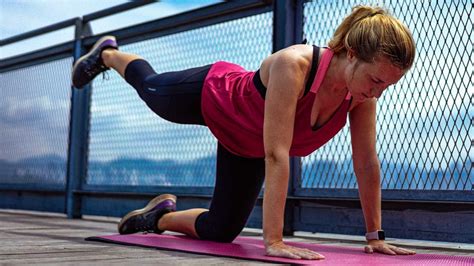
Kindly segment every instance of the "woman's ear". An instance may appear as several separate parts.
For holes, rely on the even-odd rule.
[[[355,51],[352,49],[348,49],[347,52],[347,60],[348,58],[349,62],[353,62],[351,61],[355,60],[356,56],[355,55]]]

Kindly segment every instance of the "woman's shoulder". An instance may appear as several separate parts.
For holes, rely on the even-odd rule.
[[[306,64],[304,65],[310,64],[312,59],[313,53],[313,46],[304,44],[296,44],[298,45],[293,45],[280,50],[267,57],[264,62],[274,63],[276,61],[282,62],[280,61],[284,60],[291,60],[299,64]]]
[[[267,57],[262,63],[260,67],[260,72],[261,78],[263,83],[266,84],[269,78],[270,72],[270,68],[275,65],[279,65],[292,66],[285,69],[288,69],[288,71],[292,71],[293,68],[297,68],[301,70],[305,73],[306,79],[309,74],[311,67],[313,52],[313,46],[309,45],[301,44],[296,44],[298,45],[293,45],[278,51],[275,53]]]

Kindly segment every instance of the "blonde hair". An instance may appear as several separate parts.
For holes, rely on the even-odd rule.
[[[356,57],[366,62],[373,62],[378,55],[386,56],[395,66],[407,71],[412,65],[415,57],[415,44],[412,36],[409,30],[405,25],[382,8],[378,7],[362,6],[355,6],[350,15],[346,17],[336,30],[328,45],[336,54],[344,53],[350,50],[354,52]]]

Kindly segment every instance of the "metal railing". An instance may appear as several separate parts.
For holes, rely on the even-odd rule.
[[[213,191],[216,142],[205,127],[176,125],[165,121],[150,112],[133,90],[114,72],[106,83],[98,79],[82,90],[70,89],[70,72],[73,61],[80,57],[100,36],[92,34],[91,21],[154,2],[150,1],[136,1],[73,19],[0,41],[0,46],[8,45],[66,27],[75,26],[75,40],[0,61],[1,104],[0,119],[2,136],[0,158],[0,207],[62,212],[75,219],[85,214],[119,216],[143,204],[148,198],[160,193],[176,193],[180,199],[179,208],[207,207]],[[470,134],[472,130],[472,54],[472,5],[465,1],[421,4],[407,1],[386,1],[383,5],[411,28],[417,45],[417,58],[414,66],[400,82],[384,94],[378,105],[378,152],[382,164],[384,227],[392,236],[450,241],[473,241],[474,235],[472,229],[455,226],[474,220],[474,201]],[[218,60],[228,60],[255,71],[263,59],[271,53],[307,38],[310,44],[325,46],[337,25],[356,3],[352,1],[249,1],[221,3],[176,15],[105,33],[117,36],[121,50],[140,54],[152,64],[157,72],[172,71],[211,63]],[[285,217],[285,234],[299,230],[359,234],[364,232],[363,220],[358,201],[357,186],[352,169],[349,133],[347,127],[334,139],[307,158],[291,158],[291,179]],[[261,227],[261,199],[247,224],[251,227]],[[418,217],[430,217],[431,221],[422,220]]]

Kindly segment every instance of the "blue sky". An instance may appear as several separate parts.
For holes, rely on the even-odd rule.
[[[79,17],[101,10],[128,2],[121,0],[11,0],[0,0],[0,39],[6,38],[43,27],[72,18]],[[168,16],[200,7],[217,3],[223,1],[213,0],[165,0],[134,9],[101,19],[92,22],[92,27],[94,34],[108,31]],[[72,40],[74,32],[73,26],[39,37],[30,39],[14,44],[2,47],[0,51],[0,58],[5,58],[28,51],[37,49],[47,47],[53,44],[60,43]]]
[[[8,88],[2,91],[3,99],[0,99],[0,122],[5,123],[2,131],[3,141],[0,140],[4,152],[0,154],[0,159],[18,160],[26,157],[52,153],[64,157],[68,125],[64,118],[68,117],[70,93],[63,89],[69,87],[69,76],[64,71],[72,62],[66,61],[48,64],[46,71],[50,73],[64,73],[55,77],[56,82],[51,83],[49,78],[44,78],[41,67],[31,67],[23,71],[15,71],[4,76],[3,84]],[[180,138],[187,142],[196,140],[196,134],[182,129],[183,126],[169,123],[157,118],[144,104],[129,85],[124,82],[115,72],[110,71],[111,81],[102,83],[100,76],[95,83],[92,103],[91,140],[91,150],[90,159],[95,160],[111,160],[121,157],[134,157],[158,159],[173,157],[180,158],[188,145],[162,145],[160,138],[150,136],[162,136],[165,131],[170,136],[184,135]],[[126,1],[101,1],[100,5],[93,5],[91,0],[81,4],[77,1],[2,1],[2,7],[2,18],[10,22],[8,27],[2,27],[2,39],[7,37],[116,5]],[[163,61],[148,58],[158,72],[182,69],[204,63],[201,58],[206,57],[208,61],[227,60],[249,66],[247,62],[252,61],[252,68],[256,68],[260,59],[249,55],[242,57],[246,62],[238,61],[241,55],[228,47],[239,46],[239,39],[247,34],[259,35],[260,29],[249,33],[233,24],[225,27],[231,39],[226,49],[208,44],[216,39],[208,37],[209,32],[197,30],[190,34],[201,40],[198,44],[204,55],[196,56],[196,50],[183,50],[184,58],[180,56],[181,63],[168,65],[170,57]],[[116,29],[167,16],[218,2],[214,1],[163,1],[91,23],[95,34]],[[2,55],[6,57],[73,39],[73,27],[69,29],[1,48]],[[264,50],[262,57],[271,52],[271,16],[267,18],[263,30],[270,33],[265,35],[265,40],[269,45]],[[176,46],[175,36],[159,38],[174,49],[182,49],[186,46]],[[194,152],[190,159],[211,154],[216,151],[212,148]],[[212,135],[201,128],[199,139],[203,142],[213,141]],[[129,45],[121,48],[125,51],[141,53],[140,46]],[[50,14],[34,19],[28,19],[34,13]],[[23,104],[18,104],[19,95],[28,95],[30,99],[22,99]],[[25,20],[25,28],[14,22],[19,19]],[[189,40],[190,33],[178,34]],[[153,150],[157,145],[161,146],[161,153]],[[157,43],[151,40],[150,47],[156,47]],[[20,138],[24,148],[18,148]],[[223,27],[217,26],[216,34]],[[32,131],[36,133],[34,138],[30,135]],[[152,146],[146,143],[152,141]],[[56,129],[54,133],[49,130]],[[173,62],[178,62],[176,57]],[[125,110],[136,110],[131,112]]]

